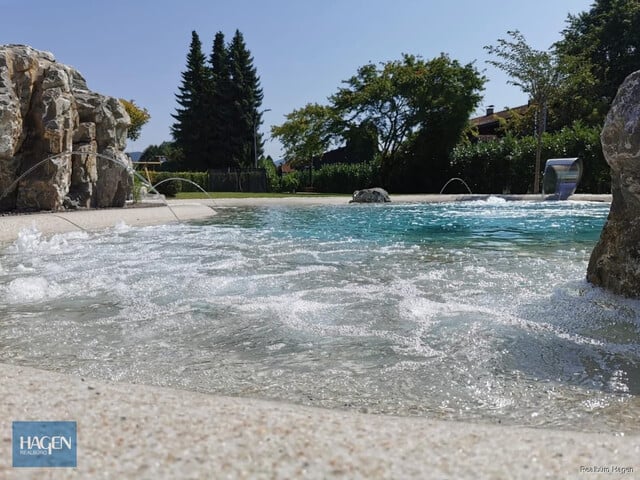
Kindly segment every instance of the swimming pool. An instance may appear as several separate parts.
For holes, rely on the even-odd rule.
[[[78,233],[43,238],[35,231],[24,231],[16,242],[0,251],[0,361],[120,381],[169,386],[211,393],[273,399],[323,407],[392,414],[590,430],[636,431],[640,425],[640,303],[610,295],[585,283],[586,263],[608,213],[608,204],[568,202],[510,202],[494,199],[463,203],[246,208],[222,208],[208,221],[139,228],[121,225],[100,234]]]

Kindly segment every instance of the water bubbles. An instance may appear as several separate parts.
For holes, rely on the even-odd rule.
[[[626,371],[620,370],[616,370],[612,372],[612,373],[610,378],[608,382],[608,387],[611,391],[616,392],[625,393],[629,392],[629,388],[628,383],[629,379]]]
[[[83,231],[52,235],[49,239],[43,235],[34,224],[30,227],[24,229],[20,231],[17,238],[12,245],[7,248],[6,252],[12,254],[22,254],[29,257],[35,254],[51,254],[64,253],[67,249],[69,245],[69,241],[89,238],[89,234]]]
[[[11,304],[28,303],[34,302],[56,297],[62,293],[62,289],[55,283],[50,283],[44,278],[36,276],[34,277],[20,277],[11,281],[5,286],[0,286],[0,291],[2,291],[7,302]]]
[[[493,196],[489,196],[484,202],[488,205],[503,205],[507,203],[507,200],[501,197]]]
[[[127,232],[131,230],[131,227],[128,225],[123,220],[119,220],[114,226],[113,231],[117,233],[123,233]]]
[[[9,253],[26,253],[34,250],[40,245],[42,234],[37,228],[34,223],[31,227],[21,230],[18,235],[12,246],[7,249]]]
[[[279,351],[280,350],[287,346],[286,345],[286,344],[281,342],[275,344],[269,345],[266,347],[268,351],[273,352]]]

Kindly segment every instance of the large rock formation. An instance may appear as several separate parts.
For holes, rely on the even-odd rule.
[[[618,294],[633,297],[640,297],[640,70],[628,76],[620,88],[607,117],[601,136],[604,155],[611,168],[613,197],[610,213],[598,243],[592,253],[587,272],[587,279],[594,284]]]
[[[52,54],[20,45],[0,45],[0,210],[58,210],[65,206],[98,207],[123,206],[131,190],[131,180],[126,168],[130,163],[124,152],[127,130],[130,120],[124,108],[117,99],[90,92],[85,80],[77,70],[56,62]],[[17,182],[18,178],[41,161],[55,155],[55,157],[34,169]]]

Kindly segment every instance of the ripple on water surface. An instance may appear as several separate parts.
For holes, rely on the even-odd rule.
[[[537,203],[488,201],[453,204],[246,208],[221,209],[211,221],[135,229],[121,225],[103,234],[67,234],[45,238],[30,229],[0,254],[0,360],[110,379],[172,386],[200,391],[278,399],[320,406],[375,412],[596,430],[615,429],[638,431],[640,414],[640,303],[615,297],[593,288],[583,280],[588,258],[606,217],[608,206],[588,203]]]

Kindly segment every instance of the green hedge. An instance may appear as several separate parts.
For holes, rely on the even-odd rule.
[[[332,164],[323,166],[313,172],[313,186],[316,191],[324,193],[352,193],[356,190],[375,186],[379,172],[376,164],[367,161],[367,163],[349,164]]]
[[[300,172],[294,171],[283,175],[279,183],[279,189],[278,191],[290,193],[294,193],[299,190],[301,183],[301,177]]]
[[[206,191],[208,190],[209,180],[208,173],[204,172],[161,172],[149,171],[149,178],[152,184],[154,185],[168,178],[180,178],[194,182]],[[168,196],[174,196],[181,191],[188,192],[198,192],[200,189],[187,181],[174,180],[161,184],[156,189],[161,193]]]
[[[453,152],[451,166],[451,176],[460,177],[468,183],[473,193],[526,193],[531,191],[534,177],[536,144],[534,137],[515,138],[511,135],[499,140],[455,147]],[[600,129],[595,127],[586,127],[578,123],[555,133],[544,133],[543,138],[540,179],[542,176],[546,160],[552,158],[580,157],[583,161],[584,171],[577,192],[604,193],[610,192],[610,179],[609,168],[604,158],[599,137]]]
[[[276,167],[270,157],[260,159],[259,166],[265,169],[267,180],[267,192],[281,192],[281,180],[279,175],[278,175]]]

